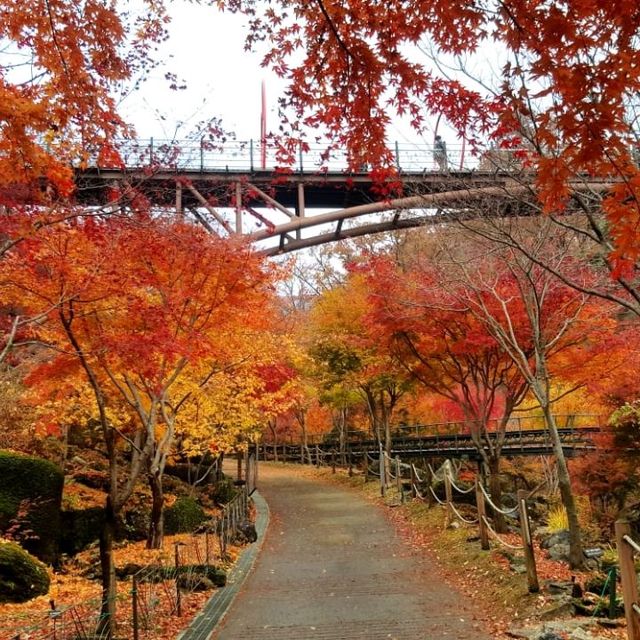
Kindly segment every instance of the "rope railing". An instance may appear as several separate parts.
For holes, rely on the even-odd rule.
[[[447,503],[439,499],[439,498],[433,489],[433,487],[429,486],[429,489],[434,498],[438,504],[442,505],[446,505]]]
[[[479,521],[478,517],[472,520],[468,519],[467,519],[463,516],[455,506],[453,503],[450,503],[450,507],[453,513],[457,516],[459,520],[466,524],[471,524],[469,525],[477,524]]]
[[[415,483],[412,483],[412,488],[414,493],[417,498],[424,502],[428,501],[427,500],[426,495],[423,495]]]
[[[426,481],[426,479],[421,478],[419,474],[417,469],[414,464],[411,464],[411,466],[413,473],[418,481],[421,483],[427,482]]]
[[[518,507],[514,507],[510,509],[505,510],[499,507],[492,501],[490,496],[483,485],[479,483],[480,488],[486,500],[493,510],[504,515],[512,515],[518,512]]]
[[[450,472],[445,471],[448,477],[448,479],[452,487],[453,488],[459,493],[463,494],[467,494],[473,491],[474,490],[474,486],[472,486],[466,489],[463,489],[457,486]]]
[[[490,523],[486,517],[482,515],[482,520],[488,531],[495,540],[503,546],[511,549],[520,551],[524,550],[524,546],[518,546],[512,545],[503,540],[500,536],[492,527]]]

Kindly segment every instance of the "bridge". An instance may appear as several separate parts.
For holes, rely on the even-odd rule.
[[[421,458],[441,458],[481,460],[481,454],[466,423],[453,422],[436,425],[414,425],[398,427],[392,435],[391,455],[404,459]],[[486,431],[480,440],[487,449],[490,443],[494,446],[502,439],[501,453],[505,457],[538,456],[550,456],[554,454],[553,446],[548,429],[540,427],[541,419],[513,419],[503,434],[494,429]],[[348,434],[341,447],[339,439],[332,436],[313,441],[309,444],[306,456],[324,463],[339,456],[355,461],[362,459],[366,456],[377,457],[381,448],[379,440],[360,433]],[[556,416],[560,438],[565,456],[570,457],[595,449],[594,437],[603,432],[600,417],[588,415]],[[289,442],[280,444],[264,443],[260,445],[258,454],[262,459],[298,462],[304,459],[305,453],[300,443]]]
[[[95,160],[92,166],[76,170],[77,203],[87,206],[107,206],[115,188],[124,202],[141,192],[155,207],[172,209],[181,215],[190,215],[212,233],[242,233],[258,244],[266,255],[274,255],[346,238],[425,225],[459,216],[475,216],[474,205],[490,202],[495,215],[531,214],[531,174],[524,173],[515,150],[488,150],[479,157],[465,152],[464,146],[451,146],[444,161],[430,145],[393,144],[388,150],[395,163],[395,171],[386,182],[372,175],[366,167],[356,172],[346,172],[347,160],[343,152],[316,147],[301,151],[284,166],[278,166],[279,158],[273,148],[263,149],[254,141],[217,143],[180,141],[128,141],[118,146],[116,160]],[[590,184],[589,189],[606,189],[608,184]]]

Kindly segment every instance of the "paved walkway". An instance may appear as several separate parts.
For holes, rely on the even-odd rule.
[[[263,547],[255,567],[213,638],[217,640],[346,640],[350,639],[385,640],[438,640],[442,638],[488,640],[489,636],[483,634],[462,597],[440,581],[435,566],[400,540],[382,512],[356,492],[312,478],[292,476],[286,469],[261,465],[259,487],[271,510],[271,521]]]

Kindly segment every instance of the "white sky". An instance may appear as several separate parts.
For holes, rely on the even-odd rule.
[[[197,122],[212,117],[220,117],[226,130],[235,132],[238,140],[260,139],[261,81],[266,80],[267,106],[267,128],[277,132],[277,97],[286,84],[270,71],[260,66],[261,54],[244,51],[245,25],[243,16],[219,11],[214,7],[184,2],[169,3],[172,21],[168,26],[170,36],[168,42],[162,43],[159,56],[164,62],[141,88],[126,99],[121,108],[123,114],[128,121],[134,124],[140,138],[171,139],[185,137]],[[432,144],[433,136],[431,132],[422,139],[402,123],[398,123],[389,131],[389,139],[401,143]],[[164,76],[166,71],[172,71],[186,81],[187,89],[183,91],[171,91]],[[442,122],[439,130],[450,143],[455,141],[455,135]]]
[[[261,55],[244,51],[244,38],[243,17],[219,11],[213,7],[182,2],[169,4],[173,20],[168,26],[170,39],[161,45],[160,58],[165,61],[139,89],[125,100],[121,108],[124,118],[134,124],[140,138],[184,138],[197,122],[214,116],[222,118],[224,128],[235,132],[239,140],[258,139],[260,135],[261,82],[264,78],[267,84],[268,126],[273,129],[277,128],[275,108],[278,90],[282,85],[271,72],[260,67]],[[186,80],[187,90],[171,91],[164,76],[166,71],[176,72],[179,80]]]

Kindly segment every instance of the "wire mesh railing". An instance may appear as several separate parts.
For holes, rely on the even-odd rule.
[[[116,599],[115,640],[154,640],[160,637],[172,637],[173,630],[181,625],[182,614],[205,603],[201,596],[208,594],[213,588],[223,586],[226,580],[226,571],[232,559],[232,545],[254,540],[255,531],[250,519],[249,484],[243,484],[231,501],[196,533],[166,537],[164,550],[159,550],[151,562],[141,566],[131,563],[119,568]],[[0,622],[0,640],[98,640],[106,635],[98,631],[101,627],[101,602],[98,582],[92,590],[94,596],[77,602],[51,601],[47,607],[26,611],[22,609],[4,617]]]
[[[98,151],[88,159],[88,165],[103,168],[120,168],[137,169],[152,166],[204,172],[208,171],[253,172],[261,170],[271,171],[284,167],[288,171],[312,173],[344,172],[350,164],[347,151],[319,144],[301,145],[286,151],[272,140],[242,140],[213,141],[208,139],[192,140],[175,140],[150,138],[135,140],[118,140],[107,150]],[[399,172],[409,173],[459,171],[511,171],[522,168],[523,150],[490,149],[472,153],[462,144],[449,144],[445,151],[433,144],[390,142],[388,146],[388,155]],[[367,165],[362,165],[358,170],[364,174],[370,169]]]

